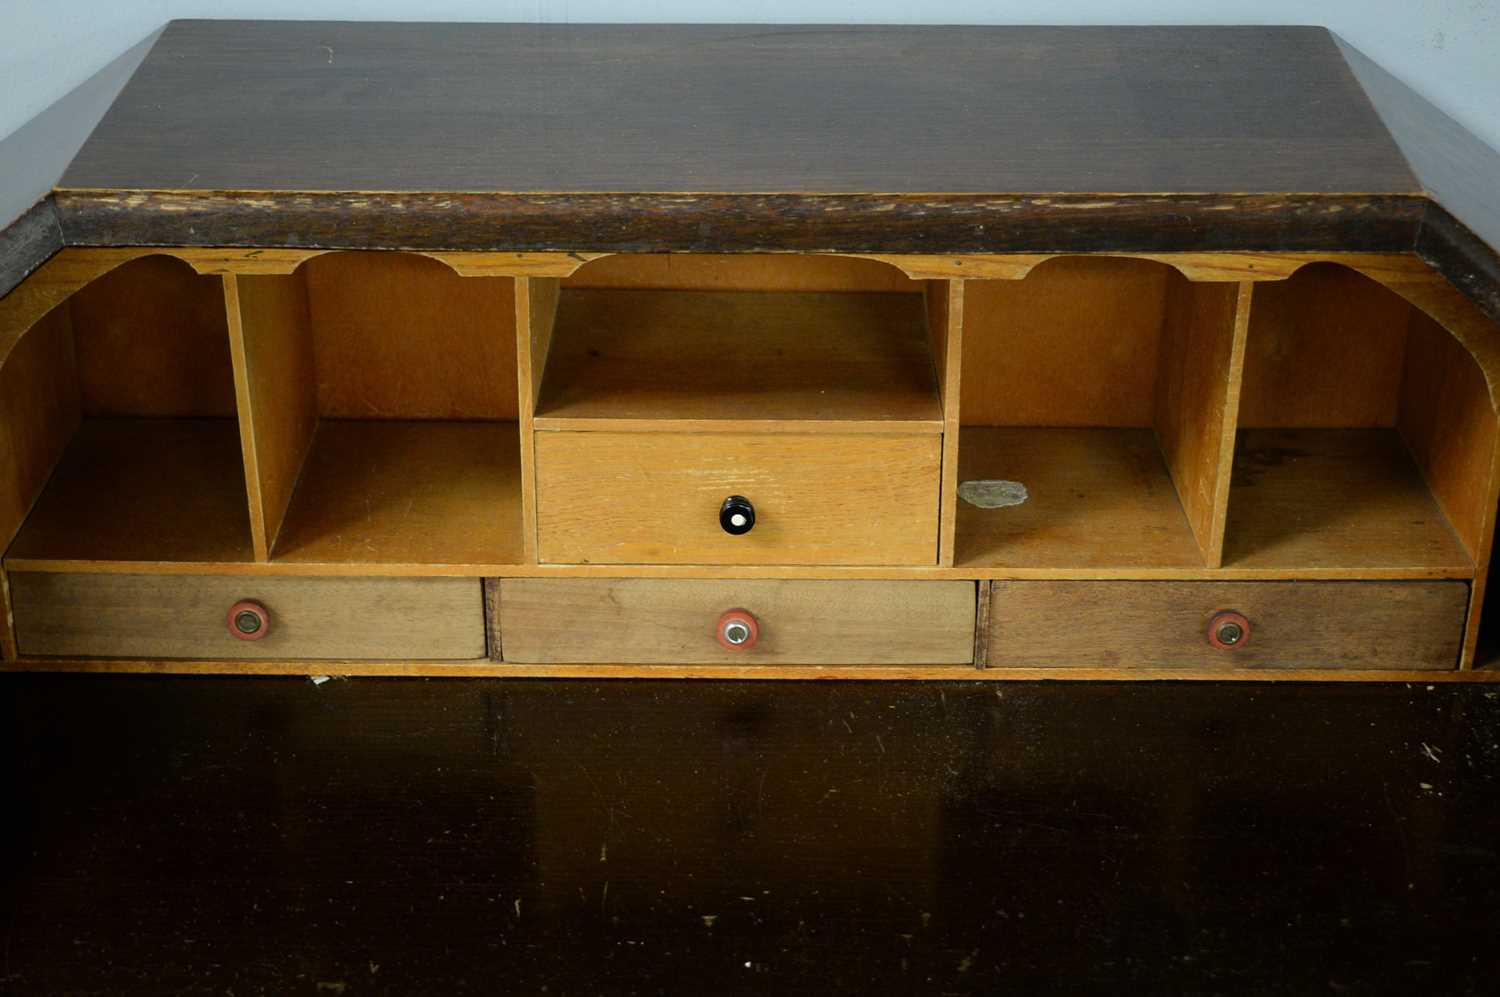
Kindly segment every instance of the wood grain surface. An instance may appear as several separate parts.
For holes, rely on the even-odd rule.
[[[992,667],[1193,668],[1257,668],[1454,669],[1459,661],[1469,589],[1463,582],[1176,583],[1157,582],[992,582],[986,664]],[[1249,636],[1238,646],[1221,650],[1207,639],[1212,619],[1221,611],[1234,611],[1249,619]]]
[[[321,420],[273,555],[276,560],[303,562],[504,563],[521,560],[521,527],[519,441],[516,423],[367,420]]]
[[[257,560],[266,561],[282,526],[318,423],[315,364],[305,281],[287,277],[229,275],[224,277],[241,437],[253,538]]]
[[[61,188],[237,191],[748,192],[1414,192],[1416,181],[1325,29],[1313,28],[1138,28],[567,25],[181,21],[172,23],[60,181]],[[1203,83],[1184,87],[1185,72]]]
[[[169,417],[234,417],[236,405],[222,278],[197,274],[185,263],[162,254],[130,261],[84,287],[69,299],[83,412],[88,416]]]
[[[433,578],[385,579],[259,579],[207,576],[22,573],[9,576],[20,650],[25,654],[115,657],[159,657],[240,659],[386,657],[393,655],[421,659],[480,658],[486,652],[480,585],[471,579]],[[270,614],[267,636],[255,641],[239,640],[227,631],[227,613],[241,600],[259,600]]]
[[[1268,282],[1256,288],[1251,309],[1240,410],[1240,425],[1245,428],[1345,428],[1394,426],[1399,405],[1405,345],[1412,307],[1393,291],[1352,270],[1333,264],[1317,264],[1303,268],[1284,282]]]
[[[1224,564],[1231,567],[1264,568],[1299,566],[1316,569],[1347,568],[1372,571],[1397,564],[1425,568],[1437,576],[1473,577],[1473,562],[1429,490],[1401,438],[1392,430],[1241,430],[1229,503]]]
[[[1040,568],[1072,572],[1114,568],[1203,568],[1205,563],[1153,433],[1148,429],[963,427],[959,455],[961,480],[1004,480],[1022,483],[1029,494],[1024,504],[985,510],[960,499],[957,508],[956,565],[991,569]]]
[[[836,435],[832,434],[625,433],[536,432],[539,558],[550,563],[805,564],[935,564],[937,550],[941,436]],[[745,495],[754,505],[758,519],[750,532],[736,537],[723,532],[718,517],[720,505],[730,495]]]
[[[762,432],[941,432],[943,417],[921,293],[842,293],[563,289],[535,420],[536,429]]]
[[[975,588],[972,582],[831,582],[776,580],[552,579],[499,579],[487,583],[498,588],[498,608],[505,660],[514,663],[573,663],[611,660],[623,663],[691,663],[751,666],[804,664],[931,665],[971,662],[974,648]],[[729,650],[715,639],[720,615],[733,608],[748,611],[758,620],[759,636],[753,647]]]
[[[7,552],[7,557],[42,560],[239,562],[253,559],[238,429],[233,419],[86,419],[72,439],[27,520]]]

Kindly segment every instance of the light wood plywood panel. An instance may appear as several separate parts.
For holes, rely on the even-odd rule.
[[[969,281],[965,284],[963,362],[963,421],[965,425],[1064,427],[1072,426],[1143,427],[1153,425],[1156,380],[1169,279],[1179,279],[1170,268],[1154,262],[1113,258],[1061,257],[1041,264],[1024,280]]]
[[[1152,432],[1145,429],[1068,429],[963,427],[960,449],[960,479],[1013,481],[1026,488],[1025,502],[998,508],[980,508],[960,498],[957,512],[956,563],[960,566],[1078,570],[1117,568],[1203,568],[1203,560]]]
[[[89,416],[226,417],[235,415],[235,397],[222,278],[197,275],[188,264],[165,255],[152,255],[123,264],[84,287],[69,299],[84,414]]]
[[[1397,567],[1425,569],[1436,574],[1472,574],[1473,563],[1430,492],[1405,445],[1394,430],[1242,430],[1238,441],[1226,539],[1225,567],[1274,570],[1284,568],[1375,571]]]
[[[537,429],[670,429],[704,431],[942,432],[942,416],[922,294],[705,292],[565,289],[561,295],[536,420]]]
[[[741,291],[916,291],[920,287],[895,266],[856,257],[802,254],[740,254],[684,253],[676,254],[616,254],[586,263],[563,281],[566,287]]]
[[[1157,387],[1155,426],[1159,443],[1189,523],[1207,564],[1214,566],[1220,562],[1228,500],[1246,330],[1251,300],[1251,284],[1198,284],[1176,277],[1168,285],[1167,308]]]
[[[253,559],[237,425],[233,419],[89,419],[82,423],[6,557],[41,560],[238,562]]]
[[[34,504],[80,422],[80,404],[68,307],[58,306],[37,323],[15,347],[0,368],[0,544],[8,546]]]
[[[257,560],[266,560],[281,528],[318,422],[315,370],[305,283],[299,279],[279,277],[227,276],[226,281],[230,331],[252,530]]]
[[[1366,428],[1394,426],[1398,409],[1410,306],[1403,298],[1353,270],[1333,264],[1315,264],[1301,269],[1284,282],[1265,282],[1256,287],[1251,311],[1240,410],[1241,428]]]
[[[274,554],[274,560],[292,562],[515,563],[522,556],[518,434],[516,423],[471,423],[325,420],[320,423]]]
[[[1490,403],[1483,373],[1470,354],[1438,324],[1424,314],[1413,311],[1409,335],[1398,428],[1430,488],[1471,557],[1478,558],[1484,551],[1484,533],[1494,512],[1491,475],[1497,440],[1496,414]]]
[[[316,360],[318,408],[323,417],[358,419],[516,419],[516,393],[514,280],[496,277],[462,277],[437,261],[409,253],[334,253],[310,259],[293,279],[306,279]]]

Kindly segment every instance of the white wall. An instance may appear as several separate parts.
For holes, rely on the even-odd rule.
[[[951,0],[919,5],[907,0],[471,0],[158,0],[0,0],[0,138],[12,131],[169,19],[194,17],[536,21],[550,22],[653,21],[987,23],[1283,23],[1327,25],[1499,150],[1500,146],[1500,0],[1218,0],[1212,4],[1197,0]]]

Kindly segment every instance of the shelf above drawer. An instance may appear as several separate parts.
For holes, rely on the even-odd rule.
[[[942,433],[942,416],[920,292],[768,292],[563,288],[534,425],[539,430],[569,430]]]

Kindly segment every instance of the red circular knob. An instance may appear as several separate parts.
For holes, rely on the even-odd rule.
[[[752,614],[742,609],[733,609],[722,614],[717,624],[716,635],[718,642],[725,648],[731,650],[744,650],[754,646],[758,638],[758,622]]]
[[[230,634],[237,639],[249,641],[259,640],[268,635],[270,623],[269,613],[262,603],[254,600],[243,600],[233,605],[227,614],[226,625]]]
[[[1211,619],[1208,630],[1208,639],[1213,647],[1224,650],[1233,650],[1243,646],[1249,641],[1251,629],[1249,620],[1241,613],[1230,611],[1222,611],[1215,614]]]

